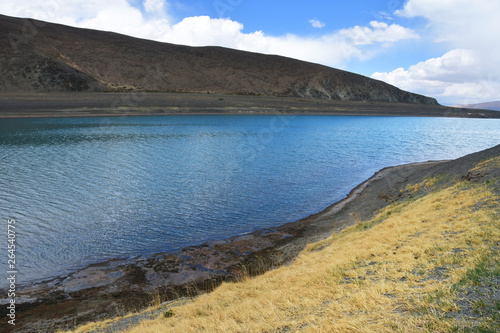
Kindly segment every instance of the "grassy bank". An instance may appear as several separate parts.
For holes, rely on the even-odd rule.
[[[469,171],[471,178],[443,181],[446,175],[427,178],[424,182],[401,189],[402,198],[384,209],[371,219],[360,223],[318,243],[312,244],[291,264],[253,278],[243,277],[239,283],[225,283],[213,292],[162,310],[157,319],[144,321],[127,332],[401,332],[497,332],[500,328],[500,222],[499,207],[500,181],[498,174],[500,167],[500,156],[479,163]],[[85,326],[73,332],[91,331],[107,325],[100,323]]]

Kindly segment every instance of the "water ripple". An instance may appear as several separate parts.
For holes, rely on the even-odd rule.
[[[173,249],[293,221],[318,211],[346,195],[350,189],[382,167],[423,160],[453,158],[498,144],[500,136],[498,120],[411,118],[336,117],[304,116],[292,118],[287,126],[274,127],[273,116],[174,116],[170,117],[28,119],[0,120],[0,214],[2,219],[15,218],[18,222],[19,268],[23,284],[64,274],[89,264],[115,257],[125,257]]]

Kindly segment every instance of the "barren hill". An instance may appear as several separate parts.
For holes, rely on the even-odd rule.
[[[259,54],[218,47],[191,47],[144,40],[113,33],[76,28],[29,19],[14,18],[0,15],[0,91],[11,92],[120,91],[183,92],[192,92],[276,96],[291,96],[316,99],[394,102],[425,104],[438,104],[435,99],[407,92],[380,81],[333,68],[280,56]]]
[[[457,107],[461,108],[480,109],[484,109],[489,110],[500,111],[500,101],[495,101],[491,102],[481,103],[474,104],[460,105],[454,106]]]

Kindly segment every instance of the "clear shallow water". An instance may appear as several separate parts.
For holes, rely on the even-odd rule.
[[[383,167],[419,161],[456,158],[500,143],[500,120],[377,117],[298,116],[185,116],[110,118],[0,119],[0,218],[6,230],[7,219],[14,218],[17,222],[17,243],[18,285],[65,274],[90,264],[117,257],[126,257],[176,249],[208,240],[227,237],[296,220],[316,212],[341,199],[355,186]],[[7,271],[7,252],[2,263]],[[6,244],[6,232],[0,240]],[[4,278],[0,287],[5,287]]]

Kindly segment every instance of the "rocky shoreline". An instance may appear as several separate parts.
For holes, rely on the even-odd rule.
[[[319,100],[288,97],[186,93],[154,93],[140,92],[106,93],[4,93],[0,93],[0,118],[69,117],[164,115],[195,114],[261,114],[276,115],[280,114],[335,115],[391,116],[440,117],[481,118],[500,118],[500,111],[446,107],[441,105],[359,101]]]
[[[301,220],[280,226],[186,248],[182,250],[125,260],[117,259],[89,266],[67,276],[21,288],[16,296],[16,332],[53,331],[58,328],[69,329],[88,322],[112,317],[141,309],[151,304],[154,299],[171,300],[210,291],[223,281],[236,281],[242,276],[259,274],[292,261],[309,243],[321,240],[370,216],[375,212],[398,198],[400,185],[406,182],[409,176],[420,173],[444,162],[425,162],[386,168],[381,170],[351,191],[347,197],[318,213]],[[6,324],[6,307],[2,307],[0,323]],[[4,305],[7,299],[1,299],[0,303]]]

